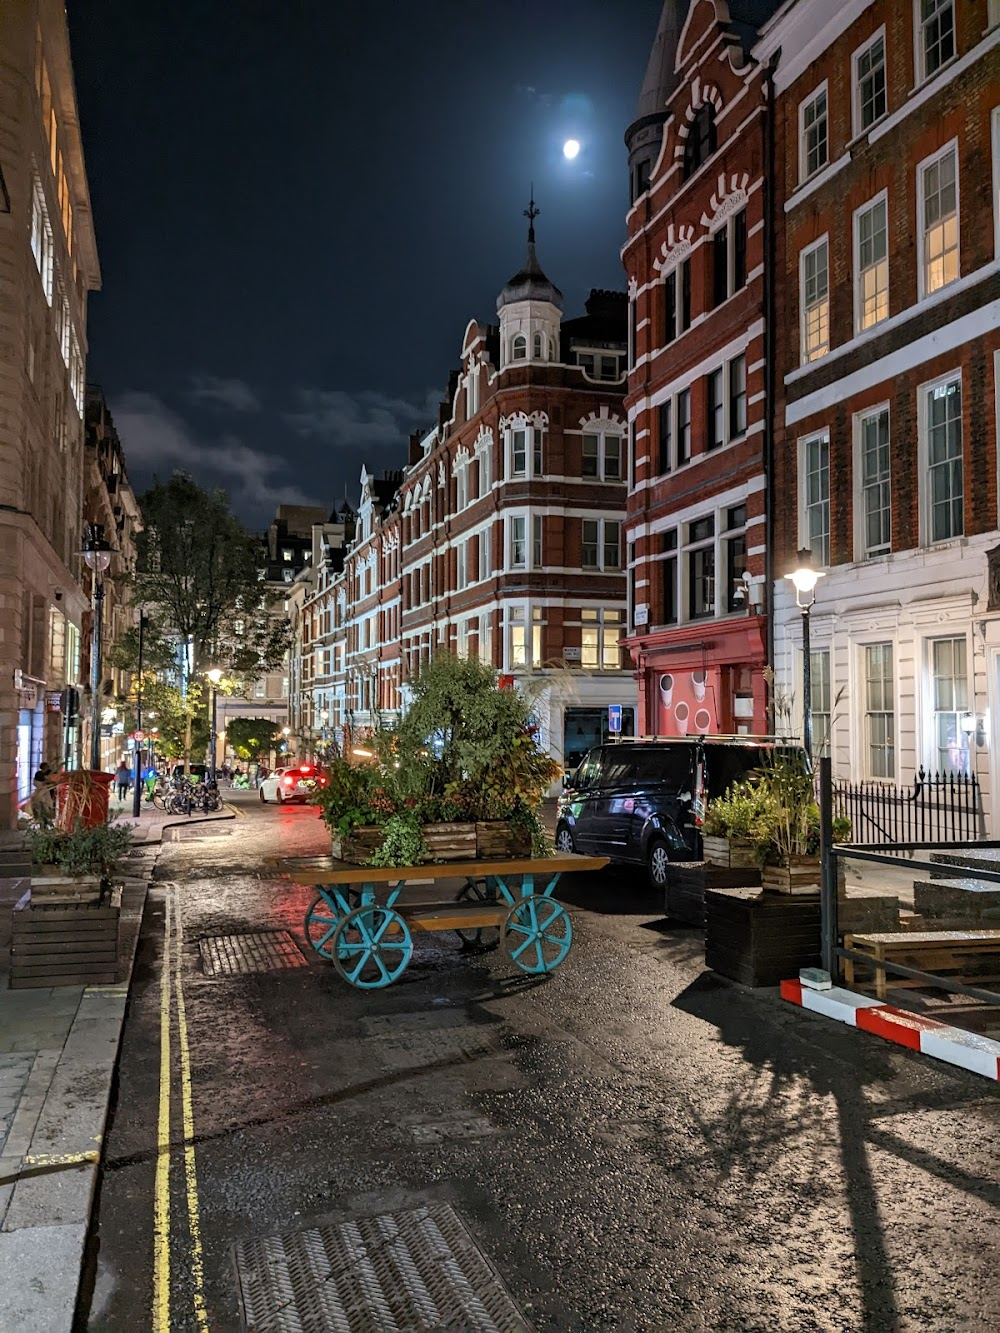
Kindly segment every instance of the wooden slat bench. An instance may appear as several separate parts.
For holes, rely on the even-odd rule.
[[[869,956],[875,975],[875,989],[877,998],[884,1001],[889,984],[894,988],[917,987],[932,984],[915,978],[888,975],[882,964],[888,962],[929,972],[964,977],[971,961],[1000,957],[1000,929],[967,931],[901,932],[846,935],[845,948]],[[846,984],[851,988],[855,982],[856,960],[844,959]],[[998,978],[977,975],[975,980],[994,980]]]

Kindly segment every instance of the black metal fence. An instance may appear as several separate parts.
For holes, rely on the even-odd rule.
[[[928,773],[922,766],[909,787],[870,782],[833,781],[833,815],[851,820],[850,842],[855,844],[918,843],[974,840],[984,835],[980,786],[975,774]]]

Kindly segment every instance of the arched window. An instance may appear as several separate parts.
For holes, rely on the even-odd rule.
[[[684,180],[688,179],[716,150],[716,131],[714,106],[706,101],[699,108],[690,126],[684,149]]]
[[[514,337],[512,344],[512,360],[519,360],[526,359],[527,355],[527,345],[526,338],[522,335],[518,335]]]
[[[533,340],[533,358],[537,360],[542,359],[543,353],[543,341],[542,334],[535,332]]]

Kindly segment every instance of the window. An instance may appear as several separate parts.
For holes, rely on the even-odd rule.
[[[512,669],[523,668],[527,665],[527,628],[525,616],[525,608],[521,606],[512,606],[507,608],[509,641],[509,661]]]
[[[634,368],[637,356],[637,336],[638,320],[637,297],[633,297],[629,304],[629,329],[628,348],[629,368]]]
[[[286,568],[282,570],[283,576],[283,581],[286,583],[292,583],[294,576],[294,570]]]
[[[688,617],[691,621],[715,615],[715,566],[714,517],[709,516],[687,524]]]
[[[637,455],[636,438],[636,423],[634,418],[628,422],[628,439],[629,443],[628,448],[631,472],[631,483],[634,489],[636,484],[638,459]]]
[[[542,665],[543,657],[542,639],[544,623],[542,608],[532,608],[531,661],[531,666],[537,668]]]
[[[541,333],[535,333],[533,339],[533,355],[534,359],[538,360],[542,359],[543,353],[543,342]]]
[[[518,569],[526,568],[527,562],[526,539],[526,520],[524,516],[512,516],[509,520],[509,558],[511,568]]]
[[[662,534],[662,549],[664,557],[661,563],[662,581],[661,624],[675,624],[678,619],[678,599],[677,576],[678,572],[677,551],[677,529],[671,529]]]
[[[922,293],[925,297],[959,278],[959,237],[957,155],[955,144],[951,144],[932,159],[919,167],[918,213],[920,224],[921,271]]]
[[[802,538],[804,546],[811,550],[816,565],[824,566],[830,563],[830,487],[829,464],[829,436],[824,434],[804,440],[801,444],[801,465],[803,504]]]
[[[618,520],[582,520],[582,547],[581,564],[584,569],[618,570],[621,564],[621,524]]]
[[[726,609],[730,612],[746,611],[747,607],[747,596],[744,578],[747,566],[746,505],[730,507],[726,512],[724,540],[726,569]]]
[[[490,532],[484,529],[478,536],[479,549],[478,554],[478,578],[482,580],[491,576],[492,570]]]
[[[458,590],[464,590],[468,585],[469,562],[468,557],[469,553],[468,542],[463,541],[457,544],[456,548],[457,566],[457,573],[456,584]]]
[[[861,489],[861,557],[868,558],[888,553],[891,549],[891,514],[889,412],[887,406],[861,416],[858,421]]]
[[[819,242],[801,252],[801,267],[800,271],[802,318],[802,361],[809,362],[818,359],[829,351],[829,283],[827,238],[823,237]]]
[[[282,560],[286,562],[292,562],[294,553],[292,549],[286,548],[282,550]]]
[[[688,462],[691,457],[691,418],[690,389],[686,389],[677,394],[677,461],[678,465]]]
[[[746,403],[747,395],[746,372],[746,355],[739,355],[729,363],[729,427],[728,434],[730,441],[745,434],[747,426]]]
[[[711,103],[705,101],[698,109],[690,125],[684,148],[683,180],[687,180],[716,150],[715,110]]]
[[[583,568],[598,568],[600,551],[600,524],[598,520],[583,520],[582,525],[582,558],[581,562]]]
[[[731,271],[731,292],[741,290],[746,282],[746,213],[744,209],[733,216],[730,229],[731,239],[730,253]]]
[[[927,477],[929,517],[928,530],[930,542],[942,541],[963,535],[964,529],[964,487],[962,445],[962,395],[960,378],[924,390],[924,427],[926,438]]]
[[[713,234],[712,245],[713,275],[713,305],[717,306],[741,289],[746,284],[746,221],[745,210],[741,210]]]
[[[266,697],[266,681],[262,679],[256,681],[254,685],[254,699],[262,699]]]
[[[827,89],[825,84],[800,106],[800,180],[805,181],[828,163],[828,118]]]
[[[603,542],[603,569],[619,569],[621,565],[621,523],[617,521],[603,520],[604,531]]]
[[[479,455],[479,494],[481,499],[489,494],[492,484],[492,448],[488,443],[483,445]]]
[[[515,478],[527,476],[527,433],[523,428],[512,431],[511,442],[511,458],[512,466],[511,475]]]
[[[962,728],[962,721],[969,708],[966,638],[937,639],[930,643],[930,653],[933,723],[933,750],[931,764],[940,773],[968,773],[968,737]]]
[[[658,423],[658,474],[663,475],[671,471],[672,463],[672,421],[673,403],[670,398],[658,405],[657,419]]]
[[[666,277],[664,281],[664,308],[663,345],[667,346],[673,341],[677,334],[677,270],[673,269]]]
[[[581,610],[581,665],[587,670],[619,670],[621,665],[619,638],[622,627],[622,614],[620,610],[585,608]]]
[[[723,389],[723,372],[721,368],[712,372],[706,377],[707,393],[707,449],[719,448],[724,442],[725,434]]]
[[[828,750],[831,735],[832,707],[830,664],[830,650],[817,650],[810,653],[810,709],[812,724],[814,751],[818,754]]]
[[[538,477],[543,474],[542,447],[542,434],[540,429],[536,428],[532,430],[533,452],[533,476]]]
[[[878,779],[892,779],[895,775],[895,730],[893,664],[893,647],[890,642],[864,646],[864,685],[865,693],[864,738],[868,777]]]
[[[691,273],[690,260],[686,259],[680,264],[681,280],[681,299],[680,322],[680,333],[686,331],[691,326]]]
[[[918,45],[920,60],[920,77],[925,79],[931,76],[955,55],[955,27],[954,0],[918,0],[919,6]]]
[[[604,436],[603,440],[604,450],[604,479],[609,480],[624,480],[623,475],[621,453],[621,439],[617,436]]]
[[[886,95],[885,40],[884,28],[854,55],[854,133],[859,134],[868,129],[886,113]]]
[[[459,511],[465,509],[470,501],[470,493],[468,469],[468,458],[463,458],[457,461],[455,470],[456,486],[456,504]]]
[[[539,570],[543,564],[543,519],[539,514],[532,517],[532,567]]]
[[[631,204],[649,189],[651,165],[650,159],[642,159],[637,163],[632,177]]]
[[[513,338],[511,355],[513,361],[526,359],[527,355],[527,345],[526,338],[522,335],[518,335]]]
[[[728,225],[724,225],[714,233],[712,239],[713,261],[713,305],[717,306],[726,300],[728,295]]]
[[[51,306],[53,301],[54,283],[54,250],[53,237],[41,184],[36,180],[33,184],[31,228],[31,247],[42,282],[44,292],[47,303]]]
[[[889,313],[888,300],[889,272],[887,250],[887,198],[885,194],[855,212],[855,259],[856,291],[855,296],[856,332],[868,329],[887,317]]]
[[[582,443],[582,476],[617,481],[622,480],[621,439],[617,436],[584,435]]]

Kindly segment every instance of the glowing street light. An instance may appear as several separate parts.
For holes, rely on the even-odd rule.
[[[811,763],[813,746],[812,727],[811,686],[810,612],[815,600],[815,589],[819,579],[825,576],[825,572],[816,570],[812,564],[812,552],[808,548],[798,551],[799,566],[786,576],[793,584],[796,594],[796,603],[802,616],[803,686],[803,746]]]

